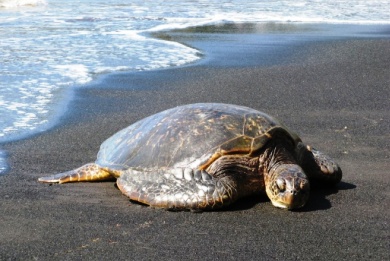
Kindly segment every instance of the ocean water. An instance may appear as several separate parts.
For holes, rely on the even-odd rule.
[[[183,28],[199,25],[229,22],[282,22],[382,24],[390,23],[389,0],[337,0],[288,1],[258,0],[131,0],[0,0],[0,144],[48,129],[58,116],[66,102],[70,88],[80,88],[100,75],[112,72],[150,70],[178,66],[194,62],[202,57],[199,51],[178,43],[151,38],[148,33],[163,30]],[[4,159],[5,153],[0,150],[0,173],[5,170]]]

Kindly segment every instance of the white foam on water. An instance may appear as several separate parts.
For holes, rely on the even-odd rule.
[[[53,65],[52,68],[53,68],[55,72],[65,77],[67,77],[72,81],[76,83],[83,84],[88,82],[92,80],[92,78],[90,75],[90,71],[85,65],[81,64],[66,64],[64,65]]]
[[[0,175],[5,174],[9,169],[9,168],[6,158],[6,152],[2,150],[0,150]]]
[[[45,5],[46,3],[46,1],[42,0],[0,0],[0,8],[15,8],[25,6],[32,6]]]

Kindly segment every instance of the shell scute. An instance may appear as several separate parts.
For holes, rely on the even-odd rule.
[[[276,121],[267,115],[256,113],[253,113],[245,115],[245,120],[243,128],[243,134],[246,136],[254,138],[262,135],[268,132],[268,130],[272,128],[278,124]]]
[[[224,155],[229,154],[235,153],[240,154],[242,153],[249,152],[251,148],[253,140],[253,138],[246,136],[238,136],[240,137],[235,138],[224,143],[220,145],[220,153]]]

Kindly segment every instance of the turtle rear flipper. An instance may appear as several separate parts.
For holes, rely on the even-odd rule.
[[[331,186],[336,184],[340,182],[342,178],[342,171],[338,164],[330,157],[326,154],[311,147],[302,143],[298,143],[297,150],[298,159],[300,162],[301,167],[302,167],[312,183],[316,185],[324,186]]]
[[[218,208],[231,204],[238,198],[238,193],[235,183],[230,176],[219,178],[213,177],[205,171],[201,170],[195,170],[188,168],[174,168],[172,169],[160,169],[150,170],[152,169],[143,170],[129,169],[118,178],[117,183],[120,190],[132,200],[137,201],[155,207],[176,210],[182,210],[187,209],[194,210],[198,210]]]
[[[39,182],[48,183],[63,183],[71,182],[94,181],[99,181],[112,179],[113,177],[109,172],[103,169],[94,163],[89,163],[79,168],[66,172],[53,175],[52,176],[42,177],[38,179]]]

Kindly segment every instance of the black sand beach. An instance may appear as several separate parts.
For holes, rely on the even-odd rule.
[[[200,62],[183,67],[156,71],[116,74],[105,77],[84,88],[77,88],[66,112],[56,127],[46,132],[24,140],[9,143],[2,146],[9,154],[10,172],[0,177],[0,260],[280,260],[390,260],[389,208],[390,108],[390,27],[319,25],[284,25],[271,24],[259,26],[248,25],[212,26],[159,34],[164,39],[179,41],[201,50],[205,56]],[[38,177],[71,169],[95,160],[101,142],[119,130],[144,117],[167,108],[194,102],[221,102],[243,105],[264,111],[275,116],[300,135],[305,142],[326,152],[337,160],[343,170],[343,180],[335,189],[314,191],[306,207],[298,211],[286,211],[273,207],[265,197],[242,200],[226,210],[200,213],[163,211],[131,203],[111,182],[50,185],[37,183]]]

